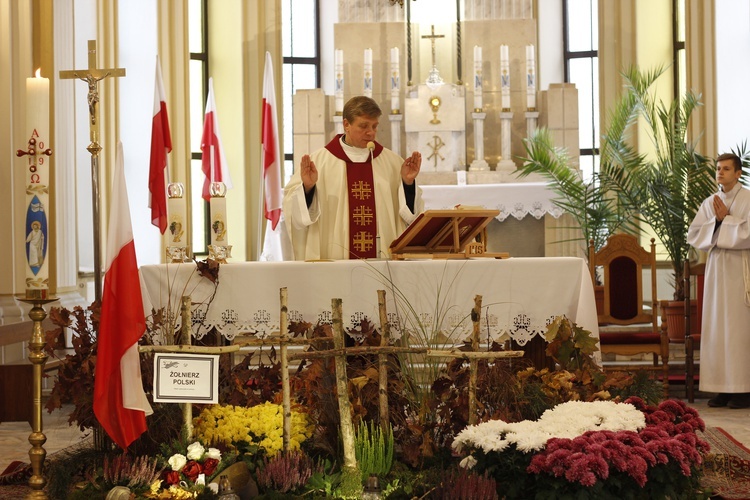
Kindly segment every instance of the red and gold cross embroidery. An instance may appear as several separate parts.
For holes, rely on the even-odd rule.
[[[352,242],[355,250],[358,252],[366,252],[370,251],[373,247],[373,241],[372,234],[368,232],[364,231],[360,231],[355,234]]]
[[[355,199],[360,200],[365,200],[369,199],[372,194],[372,189],[369,183],[364,181],[357,181],[352,183],[351,190],[352,195]]]
[[[355,223],[360,226],[367,226],[372,222],[373,218],[373,213],[372,209],[366,206],[358,206],[354,208],[352,217]]]

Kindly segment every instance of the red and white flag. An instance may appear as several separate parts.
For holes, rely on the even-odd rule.
[[[171,137],[166,102],[166,95],[164,89],[159,58],[157,54],[156,62],[155,85],[155,93],[152,120],[152,128],[149,177],[149,206],[151,210],[152,224],[158,227],[163,235],[167,227],[167,202],[166,183],[167,155],[172,149]]]
[[[106,268],[99,329],[93,406],[96,417],[104,429],[117,445],[125,449],[147,429],[145,416],[151,414],[152,410],[143,390],[137,344],[146,329],[144,311],[125,180],[122,144],[118,142],[108,231]]]
[[[210,200],[209,186],[213,182],[223,182],[228,190],[232,187],[228,166],[221,142],[213,89],[212,77],[209,80],[209,89],[206,106],[203,133],[201,141],[202,161],[202,170],[205,174],[205,178],[202,192],[202,196],[206,201]]]
[[[281,166],[281,158],[279,146],[277,116],[278,109],[276,103],[272,61],[270,53],[266,52],[264,72],[262,116],[262,148],[263,170],[264,200],[264,211],[265,217],[271,224],[275,231],[281,215],[282,205]]]

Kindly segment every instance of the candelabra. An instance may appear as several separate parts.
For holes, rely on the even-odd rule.
[[[44,351],[45,341],[42,323],[47,315],[43,305],[59,300],[55,297],[44,299],[18,299],[32,305],[29,315],[33,322],[31,339],[28,345],[29,351],[28,359],[32,363],[33,371],[33,402],[32,431],[28,439],[32,447],[29,452],[29,456],[32,468],[32,474],[28,483],[32,490],[27,499],[48,499],[47,495],[44,489],[47,482],[43,474],[43,468],[46,455],[46,451],[43,446],[47,439],[43,431],[42,406],[41,398],[44,367],[48,357]]]

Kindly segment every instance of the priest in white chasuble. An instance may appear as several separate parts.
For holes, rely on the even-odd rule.
[[[700,391],[719,393],[716,397],[709,400],[708,405],[714,407],[745,408],[750,407],[750,283],[750,191],[744,188],[739,181],[742,171],[740,158],[731,152],[717,157],[716,178],[721,190],[703,202],[688,231],[688,242],[696,248],[708,252],[704,286],[703,314],[701,330],[700,379]]]
[[[375,141],[381,111],[374,99],[358,95],[347,102],[343,110],[344,134],[338,135],[319,151],[302,157],[299,168],[285,188],[283,209],[296,260],[376,258],[387,255],[390,244],[423,209],[422,194],[415,181],[421,166],[421,155],[416,151],[406,160]]]

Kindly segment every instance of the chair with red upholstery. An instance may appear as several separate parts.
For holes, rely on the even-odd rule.
[[[668,398],[669,343],[667,335],[658,327],[657,312],[658,313],[655,241],[652,237],[650,252],[641,247],[636,236],[625,234],[616,234],[609,237],[605,246],[597,252],[591,240],[589,250],[589,265],[592,279],[596,285],[596,269],[601,267],[604,290],[603,308],[598,317],[600,328],[600,347],[602,355],[609,354],[631,357],[641,354],[653,354],[653,365],[633,364],[617,364],[616,369],[661,371],[664,393],[664,397]],[[643,295],[644,282],[643,275],[644,267],[650,268],[651,307],[644,306]]]

